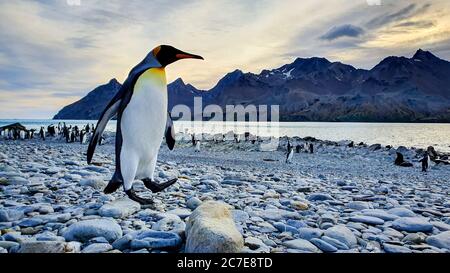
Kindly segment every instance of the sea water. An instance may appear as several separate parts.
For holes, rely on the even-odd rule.
[[[378,143],[383,145],[404,146],[408,147],[425,148],[429,146],[433,146],[438,150],[444,152],[450,152],[450,124],[434,123],[374,123],[320,122],[281,122],[277,123],[265,122],[197,122],[177,121],[174,123],[176,132],[195,133],[208,133],[213,134],[233,131],[241,134],[247,132],[261,136],[294,136],[305,137],[310,136],[318,139],[335,141],[346,140],[352,140],[357,143],[362,142],[369,144],[373,144]],[[8,120],[0,120],[0,127],[6,125],[18,122],[30,129],[38,129],[42,126],[46,127],[51,124],[56,125],[60,122],[64,122],[68,125],[77,126],[82,128],[87,124],[96,124],[96,120],[15,120],[10,119]],[[112,120],[108,124],[105,131],[115,131],[116,125],[116,121]]]

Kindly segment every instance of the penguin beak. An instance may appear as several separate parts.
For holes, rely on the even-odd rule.
[[[190,58],[191,59],[199,59],[204,60],[204,58],[198,55],[188,53],[184,52],[181,52],[177,54],[176,55],[177,60],[186,59]]]

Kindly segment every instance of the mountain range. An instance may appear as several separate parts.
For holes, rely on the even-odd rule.
[[[192,109],[194,97],[203,97],[203,106],[215,103],[224,109],[225,105],[280,105],[280,120],[285,121],[328,121],[369,122],[450,122],[450,62],[440,59],[428,51],[418,50],[412,58],[391,56],[386,58],[370,70],[358,69],[350,65],[339,62],[331,62],[324,58],[298,58],[293,62],[271,70],[263,70],[260,74],[246,73],[236,70],[227,74],[210,90],[200,90],[180,79],[168,84],[169,109],[178,104],[184,104]],[[120,88],[120,83],[114,78],[108,83],[96,88],[80,100],[63,108],[53,119],[97,119],[108,102]]]

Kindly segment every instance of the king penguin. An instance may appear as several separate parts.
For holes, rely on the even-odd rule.
[[[201,142],[200,140],[196,140],[195,152],[200,152]]]
[[[420,161],[422,164],[422,172],[427,172],[428,169],[430,164],[430,157],[428,152],[427,151],[424,155],[424,156]]]
[[[165,69],[167,65],[182,59],[204,59],[200,56],[188,53],[167,45],[162,45],[153,49],[138,65],[133,68],[119,91],[109,103],[101,115],[89,144],[87,154],[87,163],[91,163],[95,148],[109,120],[117,115],[117,122],[115,148],[116,166],[115,173],[104,191],[108,194],[114,192],[122,185],[129,198],[143,205],[149,205],[154,202],[150,199],[146,199],[138,196],[132,188],[133,181],[140,178],[146,187],[155,193],[161,191],[175,183],[178,179],[173,179],[167,182],[159,184],[153,181],[158,152],[164,136],[171,151],[175,144],[175,134],[171,117],[167,111],[168,105],[168,99]]]
[[[293,153],[294,155],[294,150],[292,146],[290,145],[288,145],[288,150],[286,156],[286,162],[287,164],[291,164],[292,163]]]

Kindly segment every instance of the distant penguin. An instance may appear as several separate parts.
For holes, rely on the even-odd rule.
[[[293,156],[294,152],[293,147],[289,145],[288,148],[288,150],[286,156],[286,163],[289,164],[291,163]]]
[[[20,130],[19,135],[21,140],[24,140],[25,138],[25,131],[24,130]]]
[[[420,161],[422,164],[422,172],[427,172],[427,171],[429,167],[430,161],[430,157],[427,151],[424,156]]]
[[[39,134],[40,138],[44,141],[45,141],[45,136],[44,127],[41,127]]]
[[[289,138],[288,139],[287,148],[288,154],[291,148],[291,146]]]
[[[195,134],[192,134],[192,146],[195,146],[196,144]]]
[[[400,166],[404,161],[403,155],[401,153],[397,152],[396,155],[397,155],[394,163],[395,165]]]
[[[308,153],[309,147],[309,145],[306,141],[304,144],[304,152],[307,153]]]
[[[161,45],[152,50],[140,63],[131,70],[128,77],[102,113],[90,142],[87,154],[87,161],[90,165],[96,147],[107,124],[110,119],[117,115],[116,144],[116,167],[114,175],[105,189],[104,193],[113,193],[122,185],[129,198],[141,204],[147,205],[154,204],[153,200],[139,197],[132,188],[134,179],[141,179],[144,183],[145,187],[155,193],[161,191],[175,183],[177,178],[164,183],[158,183],[154,181],[154,173],[157,162],[158,151],[164,138],[171,150],[175,144],[175,135],[173,123],[167,110],[168,100],[167,84],[165,68],[170,64],[182,59],[203,59],[202,57],[181,51],[171,46]]]
[[[84,130],[81,130],[80,133],[80,144],[85,144],[86,140],[86,134]]]
[[[403,154],[402,154],[398,152],[397,151],[397,156],[395,161],[394,164],[398,166],[405,167],[412,167],[413,165],[413,164],[404,160]]]
[[[70,142],[70,133],[68,128],[66,126],[64,130],[64,136],[67,144],[68,143]]]
[[[301,149],[301,146],[300,145],[296,145],[296,153],[300,153]]]
[[[103,135],[99,138],[98,143],[99,146],[103,145],[103,143],[105,139],[105,138]]]
[[[314,152],[314,147],[312,143],[310,143],[309,146],[309,151],[312,155]]]
[[[202,141],[198,140],[196,141],[195,152],[200,152],[201,142]]]

